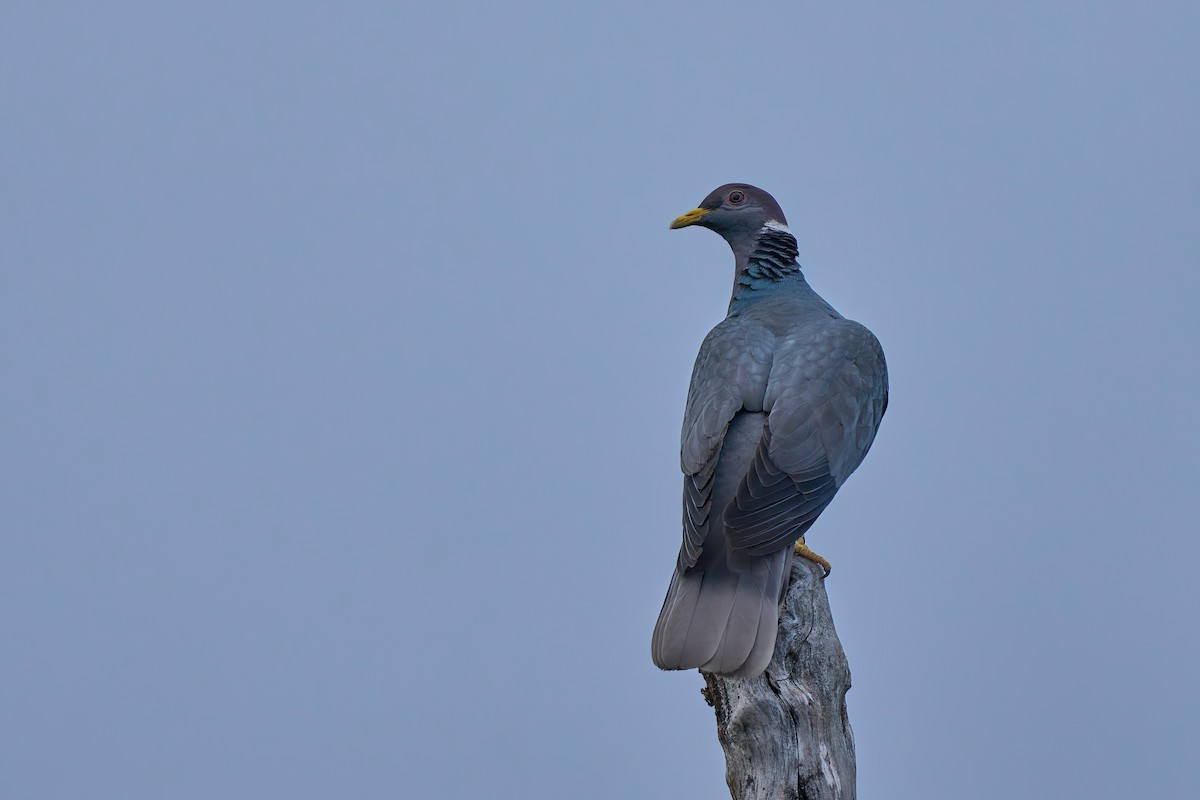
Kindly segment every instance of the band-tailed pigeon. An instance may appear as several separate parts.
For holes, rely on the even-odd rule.
[[[718,187],[695,209],[671,222],[672,229],[698,225],[719,233],[731,246],[735,259],[734,286],[727,317],[708,334],[701,347],[693,371],[682,430],[683,540],[672,580],[652,637],[653,662],[662,669],[699,669],[723,675],[752,676],[762,673],[772,658],[781,602],[795,553],[829,565],[805,547],[803,536],[868,452],[888,403],[887,373],[883,352],[875,336],[861,324],[844,318],[808,285],[796,260],[799,251],[778,203],[765,191],[742,183]]]

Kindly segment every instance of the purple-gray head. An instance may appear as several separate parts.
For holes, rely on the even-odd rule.
[[[721,186],[708,195],[697,208],[678,217],[669,226],[674,229],[697,225],[717,232],[728,242],[735,253],[743,253],[748,251],[762,229],[767,226],[786,228],[787,222],[779,205],[769,193],[752,185],[735,183]]]

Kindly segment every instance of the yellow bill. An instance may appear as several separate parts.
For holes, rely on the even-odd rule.
[[[678,217],[670,223],[669,229],[676,229],[685,227],[696,224],[703,216],[709,213],[711,209],[700,208],[696,208]]]

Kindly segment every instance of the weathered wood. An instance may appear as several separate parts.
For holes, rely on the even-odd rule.
[[[844,699],[850,686],[850,669],[834,627],[820,566],[806,559],[796,557],[783,606],[774,656],[764,675],[751,679],[725,678],[702,672],[707,684],[702,694],[716,712],[717,732],[727,758],[726,780],[734,800],[855,800],[855,760],[853,736]]]

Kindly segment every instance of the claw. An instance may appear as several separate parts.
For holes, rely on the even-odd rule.
[[[794,551],[796,555],[815,562],[823,568],[824,572],[823,578],[827,578],[831,572],[831,565],[829,561],[812,551],[806,544],[802,535],[795,544]]]

